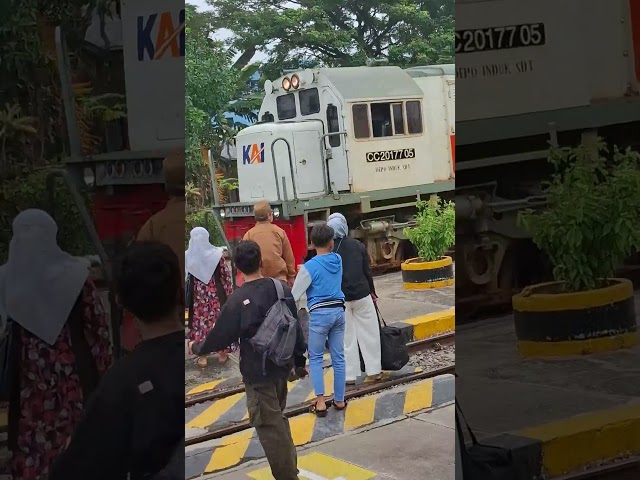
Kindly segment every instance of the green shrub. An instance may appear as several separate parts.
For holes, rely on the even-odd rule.
[[[46,180],[49,170],[42,169],[27,174],[21,178],[10,180],[0,183],[0,259],[2,263],[6,262],[9,243],[12,236],[12,221],[20,211],[30,208],[37,208],[51,213],[46,184]],[[80,217],[78,208],[74,203],[68,188],[61,178],[56,178],[55,187],[55,195],[54,216],[58,226],[58,243],[62,249],[74,255],[84,255],[96,253],[91,243],[86,229]],[[87,206],[88,198],[84,198]]]
[[[640,246],[640,176],[639,169],[640,154],[627,150],[623,152],[614,147],[612,156],[604,143],[599,140],[595,146],[580,146],[576,148],[552,149],[549,160],[556,170],[551,179],[544,187],[548,197],[548,206],[540,211],[527,210],[520,213],[519,221],[530,233],[534,242],[549,258],[552,264],[554,279],[562,284],[563,291],[575,292],[597,288],[606,284],[606,279],[611,278],[627,256],[637,251]]]
[[[206,228],[210,234],[210,243],[216,246],[224,246],[224,243],[222,235],[217,226],[211,214],[207,218],[206,214],[207,210],[200,210],[187,213],[185,220],[185,249],[188,248],[191,230],[198,226]]]
[[[417,206],[418,210],[415,227],[409,227],[404,229],[405,234],[411,242],[417,249],[419,257],[425,261],[434,261],[440,259],[455,243],[455,206],[453,202],[449,201],[443,201],[435,195],[433,198],[428,201],[418,202]]]

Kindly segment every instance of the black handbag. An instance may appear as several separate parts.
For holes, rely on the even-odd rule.
[[[404,334],[400,328],[387,325],[377,305],[375,306],[378,318],[378,325],[380,330],[381,352],[381,366],[382,370],[391,371],[396,371],[401,369],[409,362],[409,352]],[[360,355],[361,371],[366,371],[364,361],[360,350]]]
[[[502,447],[480,444],[465,418],[458,401],[456,398],[456,413],[455,417],[456,425],[456,432],[458,439],[462,464],[462,469],[464,480],[516,480],[525,477],[519,476],[517,469],[510,451]],[[463,421],[473,444],[467,446],[465,442],[462,426]]]

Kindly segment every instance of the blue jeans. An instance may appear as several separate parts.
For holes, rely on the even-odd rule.
[[[346,383],[346,374],[344,348],[345,316],[343,308],[321,308],[310,312],[308,346],[309,354],[310,372],[316,396],[324,394],[323,359],[324,348],[328,337],[329,348],[334,375],[334,400],[338,402],[344,402]]]

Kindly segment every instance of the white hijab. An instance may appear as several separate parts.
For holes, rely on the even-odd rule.
[[[223,249],[213,246],[209,241],[209,233],[204,227],[195,227],[190,233],[189,247],[185,252],[185,265],[186,275],[190,274],[205,284],[209,283],[222,257],[223,253]]]
[[[12,225],[13,235],[9,247],[8,261],[0,270],[0,313],[9,317],[36,336],[50,345],[54,344],[68,319],[70,313],[89,275],[89,269],[86,261],[75,257],[61,250],[57,243],[57,224],[45,211],[34,209],[29,209],[17,214]]]

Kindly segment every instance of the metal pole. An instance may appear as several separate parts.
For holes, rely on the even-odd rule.
[[[61,90],[66,118],[70,152],[73,160],[77,160],[82,157],[82,149],[79,129],[76,114],[76,105],[72,85],[69,58],[66,49],[66,44],[60,26],[57,26],[55,30],[55,36],[58,72],[61,85]]]
[[[214,206],[219,208],[220,204],[220,198],[219,194],[218,185],[213,157],[211,150],[209,150],[208,153],[209,165],[209,169],[211,177],[212,192],[214,201]]]

